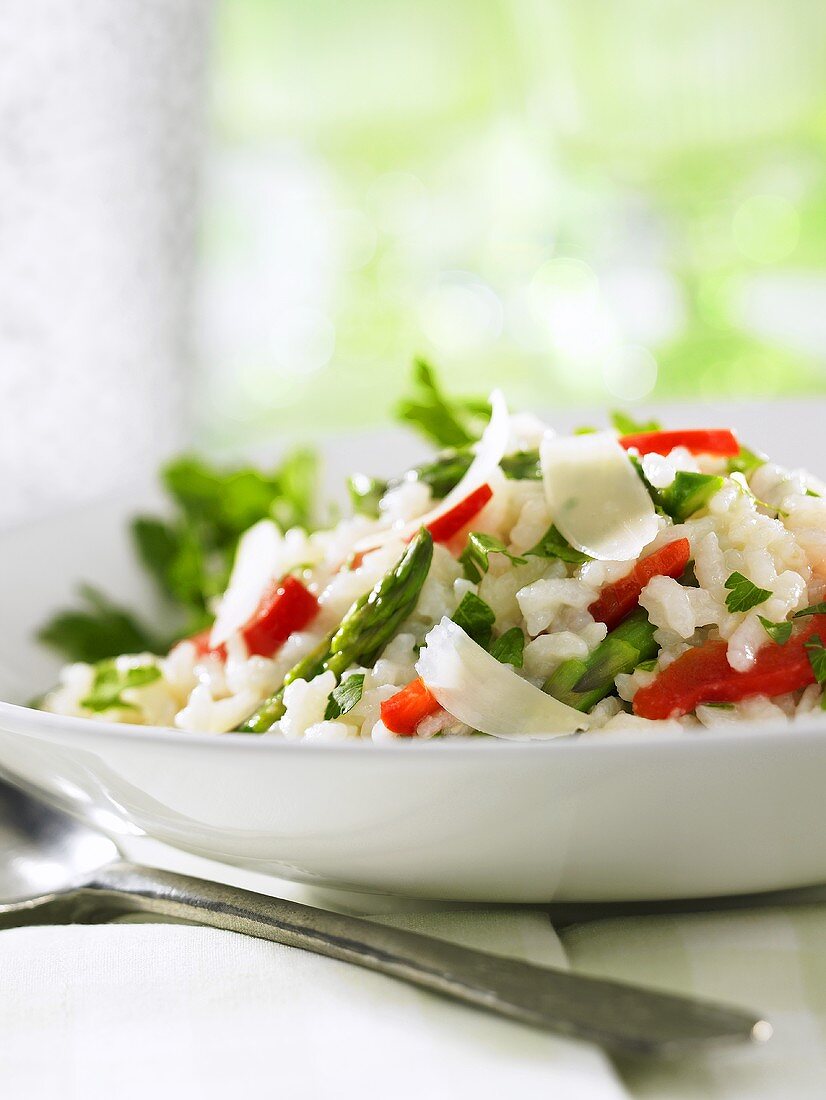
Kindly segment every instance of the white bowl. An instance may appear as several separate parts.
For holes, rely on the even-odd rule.
[[[324,745],[286,743],[270,737],[189,734],[65,718],[2,702],[0,709],[0,767],[44,792],[51,800],[114,835],[142,833],[186,851],[234,865],[325,886],[444,899],[531,901],[686,897],[794,887],[826,880],[826,714],[791,726],[745,725],[730,732],[589,735],[547,743],[508,744],[491,741]],[[0,692],[18,699],[50,684],[55,664],[31,643],[33,629],[56,604],[65,602],[75,579],[86,578],[153,614],[147,590],[131,562],[122,531],[122,506],[93,507],[0,535],[0,591],[5,629],[0,640]],[[767,448],[777,443],[785,461],[794,461],[783,426],[800,431],[801,418],[822,418],[823,406],[773,408],[772,439],[753,432],[744,437]],[[336,468],[358,466],[358,447],[336,443]],[[739,423],[730,413],[717,411],[714,421]],[[361,444],[363,460],[376,451],[368,439]],[[686,424],[692,414],[684,409],[670,420]],[[120,497],[135,507],[136,496],[123,492]]]

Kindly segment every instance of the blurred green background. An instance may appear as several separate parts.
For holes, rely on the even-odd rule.
[[[453,390],[477,393],[501,383],[515,404],[561,404],[826,392],[826,4],[821,0],[566,0],[218,0],[200,302],[201,436],[210,443],[381,421],[405,384],[414,351],[432,358]]]

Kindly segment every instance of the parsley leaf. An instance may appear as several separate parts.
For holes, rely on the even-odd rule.
[[[123,699],[122,694],[126,689],[139,687],[149,684],[159,679],[161,675],[160,669],[153,665],[140,666],[122,670],[118,670],[113,660],[107,660],[99,663],[95,673],[93,684],[89,695],[80,701],[81,706],[94,712],[102,712],[116,708],[124,710],[136,710],[135,705]]]
[[[287,454],[278,468],[268,472],[249,467],[221,470],[194,456],[184,456],[167,465],[162,474],[163,483],[189,523],[195,528],[202,542],[210,549],[228,549],[254,523],[265,518],[273,519],[284,530],[294,526],[311,528],[313,524],[318,468],[317,456],[311,451],[298,449]]]
[[[506,631],[491,643],[489,653],[501,663],[511,665],[517,668],[523,667],[525,637],[520,627],[513,627]]]
[[[238,540],[247,528],[262,518],[272,519],[285,530],[294,526],[311,527],[315,511],[317,459],[313,452],[299,449],[286,455],[279,467],[265,472],[248,466],[222,470],[188,454],[172,461],[162,470],[162,482],[175,507],[170,517],[140,516],[132,522],[132,537],[137,556],[177,614],[176,630],[168,639],[155,638],[131,612],[115,605],[105,595],[88,586],[81,591],[88,608],[60,611],[42,627],[37,637],[70,660],[96,661],[123,653],[146,651],[165,652],[173,641],[201,630],[213,620],[208,608],[211,598],[225,590]]]
[[[490,535],[480,532],[471,532],[468,536],[467,544],[459,559],[463,566],[466,579],[476,583],[480,582],[482,574],[487,573],[489,568],[489,554],[498,553],[505,555],[514,565],[526,564],[526,558],[512,554],[500,540]]]
[[[511,480],[542,480],[542,474],[540,458],[538,450],[528,450],[515,452],[502,458],[500,466],[506,477]]]
[[[821,494],[815,491],[810,488],[807,488],[805,494],[805,495],[809,497],[820,498]]]
[[[573,548],[557,529],[555,525],[551,525],[536,545],[532,549],[525,552],[527,556],[535,556],[550,559],[556,558],[569,563],[579,565],[591,560],[589,556]]]
[[[127,652],[164,651],[166,643],[158,639],[129,611],[113,603],[101,592],[89,585],[83,585],[78,592],[85,607],[59,611],[40,628],[37,635],[39,641],[60,653],[68,660],[92,663]]]
[[[657,431],[662,429],[662,425],[658,420],[640,421],[636,421],[626,412],[619,410],[611,412],[610,419],[613,427],[622,435],[631,435],[653,431]]]
[[[414,396],[402,400],[397,406],[396,412],[399,419],[407,422],[428,439],[442,447],[463,447],[477,440],[490,414],[489,406],[485,402],[448,398],[442,391],[429,364],[421,358],[414,361],[413,378]]]
[[[826,650],[820,636],[815,633],[805,644],[809,661],[818,683],[822,685],[826,679]]]
[[[756,469],[765,464],[768,460],[766,456],[759,452],[754,452],[742,445],[738,454],[728,460],[726,468],[728,474],[737,473],[743,474],[746,477],[750,477]]]
[[[724,479],[719,476],[683,471],[678,471],[671,485],[661,491],[660,495],[663,509],[677,523],[682,523],[706,505],[709,501],[724,485]]]
[[[473,459],[471,450],[455,450],[445,452],[433,461],[413,468],[404,477],[390,482],[389,487],[394,488],[405,480],[421,481],[428,486],[434,499],[443,499],[458,483],[467,471]]]
[[[735,570],[726,581],[724,587],[730,592],[726,599],[726,606],[731,613],[745,612],[764,602],[772,596],[772,592],[757,586],[741,573]]]
[[[487,649],[491,640],[492,630],[495,620],[494,612],[486,602],[472,592],[467,592],[463,598],[452,617],[454,622],[458,625],[479,645]]]
[[[362,697],[365,675],[361,673],[353,673],[336,686],[330,694],[324,716],[325,720],[334,720],[346,714],[355,707]]]
[[[820,602],[805,608],[795,613],[794,618],[798,618],[803,617],[822,614],[826,614],[826,602]]]
[[[758,614],[758,619],[771,639],[780,646],[785,645],[788,641],[791,635],[793,623],[789,621],[779,622],[773,622]]]
[[[187,610],[189,632],[194,632],[212,621],[207,611],[207,598],[222,592],[229,574],[229,561],[224,561],[219,569],[216,562],[209,563],[204,546],[192,526],[185,522],[170,523],[153,517],[140,516],[132,521],[132,537],[138,557],[166,597]]]

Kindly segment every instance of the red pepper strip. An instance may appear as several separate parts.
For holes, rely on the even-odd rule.
[[[716,641],[688,650],[659,674],[650,686],[639,689],[633,700],[633,712],[642,718],[661,719],[680,717],[691,712],[700,704],[712,702],[736,702],[754,695],[776,696],[803,688],[815,682],[816,678],[804,644],[816,634],[826,640],[826,615],[813,616],[811,622],[784,645],[769,642],[759,650],[755,662],[749,670],[742,672],[732,669],[727,660],[727,642]]]
[[[493,490],[486,482],[471,493],[456,505],[441,516],[432,521],[427,527],[435,543],[447,543],[466,527],[486,505],[493,496]],[[341,569],[355,570],[361,565],[365,556],[379,545],[353,553]],[[414,536],[412,535],[405,541],[410,542]]]
[[[278,581],[273,581],[261,600],[256,610],[240,632],[249,654],[270,657],[279,649],[291,634],[306,627],[318,613],[319,607],[317,600],[299,580],[290,574]],[[222,644],[214,649],[210,645],[210,629],[205,629],[187,640],[195,646],[198,657],[216,656],[221,662],[227,659],[226,647]]]
[[[667,456],[675,447],[684,447],[693,454],[707,454],[728,457],[736,456],[740,451],[740,445],[735,435],[729,429],[696,429],[692,430],[654,431],[622,436],[619,440],[620,445],[627,450],[633,448],[641,455],[653,453]]]
[[[381,720],[390,731],[403,736],[414,736],[418,725],[425,718],[436,713],[442,708],[421,679],[416,678],[389,699],[381,703]]]
[[[272,656],[294,632],[304,629],[319,613],[318,601],[299,579],[289,574],[278,581],[274,581],[263,597],[256,610],[241,632],[250,655]]]
[[[366,550],[362,551],[354,552],[341,568],[343,570],[354,571],[361,566],[366,555],[371,550]]]
[[[471,493],[447,512],[426,526],[435,542],[443,543],[448,541],[472,521],[490,500],[494,494],[489,484],[485,483]]]
[[[610,631],[632,612],[638,604],[640,593],[654,576],[667,576],[676,578],[682,575],[690,558],[690,544],[688,539],[682,538],[665,545],[637,563],[629,574],[606,586],[588,609],[595,620],[605,624]]]
[[[226,650],[224,644],[212,649],[209,641],[211,633],[211,628],[207,628],[184,640],[194,645],[197,657],[204,658],[210,655],[214,655],[223,662],[226,658]]]

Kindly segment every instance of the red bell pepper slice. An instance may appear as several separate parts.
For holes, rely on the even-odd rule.
[[[250,655],[272,656],[294,632],[304,629],[319,613],[319,602],[298,578],[288,574],[279,581],[273,581],[253,615],[240,632]]]
[[[436,713],[441,709],[440,705],[421,679],[416,678],[389,699],[381,703],[381,720],[390,731],[402,736],[414,736],[419,723],[425,718]]]
[[[627,450],[633,448],[641,455],[653,453],[667,456],[675,447],[684,447],[693,454],[707,454],[724,457],[735,457],[740,451],[740,445],[734,433],[727,429],[690,429],[688,430],[658,431],[645,432],[622,436],[619,440],[620,445]]]
[[[471,522],[492,498],[494,492],[486,482],[471,493],[451,509],[426,526],[435,543],[448,543]],[[362,563],[365,557],[373,549],[379,548],[377,546],[353,553],[342,568],[355,571]],[[410,536],[406,541],[411,541],[414,536]]]
[[[270,657],[280,648],[291,634],[305,628],[319,613],[319,603],[298,578],[288,574],[279,581],[273,581],[262,598],[256,610],[240,632],[250,655]],[[222,644],[214,648],[210,644],[210,629],[206,629],[186,640],[195,646],[197,656],[203,658],[214,656],[223,661],[227,659],[226,647]]]
[[[815,634],[826,639],[826,615],[814,616],[806,627],[791,637],[785,645],[770,643],[761,648],[752,667],[746,671],[733,670],[727,661],[727,642],[715,641],[688,650],[660,673],[650,686],[638,689],[633,701],[634,714],[647,719],[666,719],[691,713],[700,704],[714,702],[736,702],[755,695],[775,696],[801,689],[817,681],[805,646]]]
[[[184,640],[195,646],[197,657],[202,658],[213,655],[223,662],[226,658],[226,650],[223,644],[213,649],[210,645],[211,628],[207,628]]]
[[[472,521],[491,499],[494,493],[489,484],[485,483],[472,492],[455,506],[426,526],[435,542],[440,543],[447,542]]]
[[[635,609],[642,591],[654,576],[667,576],[676,578],[682,575],[690,559],[690,544],[688,538],[681,538],[663,546],[638,562],[626,576],[607,585],[588,609],[596,621],[606,624],[610,631],[615,627]]]

